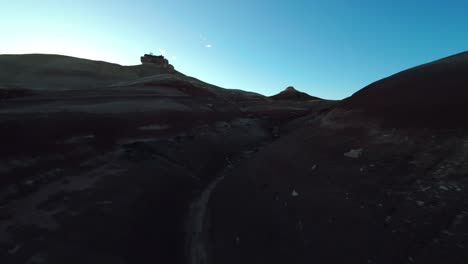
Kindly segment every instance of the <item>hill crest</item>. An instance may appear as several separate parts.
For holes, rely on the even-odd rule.
[[[316,100],[321,100],[321,98],[315,97],[303,92],[296,90],[293,86],[289,86],[279,93],[270,97],[271,99],[278,100],[288,100],[297,101]]]

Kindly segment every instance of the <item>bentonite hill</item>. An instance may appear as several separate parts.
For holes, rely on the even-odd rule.
[[[302,100],[320,100],[320,98],[308,95],[308,94],[303,92],[297,91],[294,87],[290,86],[284,90],[277,94],[270,97],[271,98],[275,100],[291,100],[295,101]]]

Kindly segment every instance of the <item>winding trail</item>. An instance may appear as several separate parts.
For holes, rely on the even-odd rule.
[[[186,224],[186,244],[187,260],[189,264],[209,264],[209,257],[207,245],[208,243],[208,234],[205,223],[205,218],[208,205],[212,192],[216,187],[218,183],[222,181],[225,177],[224,169],[222,174],[211,182],[203,191],[199,197],[191,203]]]
[[[185,250],[188,264],[207,264],[211,263],[210,257],[209,238],[209,233],[206,221],[206,215],[211,195],[213,191],[222,180],[228,175],[230,170],[232,170],[234,164],[236,164],[245,159],[250,158],[254,151],[244,151],[241,155],[241,157],[229,163],[218,175],[202,192],[198,198],[191,203],[186,220],[186,227]],[[257,149],[262,148],[262,144]]]

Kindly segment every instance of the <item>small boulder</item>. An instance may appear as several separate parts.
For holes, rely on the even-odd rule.
[[[344,153],[345,158],[346,157],[353,158],[357,158],[361,157],[363,150],[362,148],[358,149],[352,149],[349,151]]]

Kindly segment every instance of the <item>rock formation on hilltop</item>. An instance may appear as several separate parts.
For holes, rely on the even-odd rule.
[[[142,64],[150,64],[157,65],[163,68],[168,68],[166,69],[174,70],[174,69],[173,65],[169,64],[168,60],[163,56],[162,55],[158,56],[157,56],[150,54],[145,54],[145,55],[141,57],[141,60]]]
[[[294,87],[290,86],[286,88],[286,89],[276,95],[269,97],[275,100],[291,100],[296,101],[315,100],[321,100],[321,98],[315,97],[303,92],[297,91]]]
[[[85,59],[67,56],[50,54],[25,54],[21,55],[0,55],[0,87],[21,87],[34,90],[52,90],[56,91],[61,90],[78,90],[90,88],[105,87],[116,83],[132,81],[150,76],[165,74],[175,75],[180,74],[163,57],[158,59],[158,56],[145,56],[141,58],[143,64],[124,66],[113,63]]]

